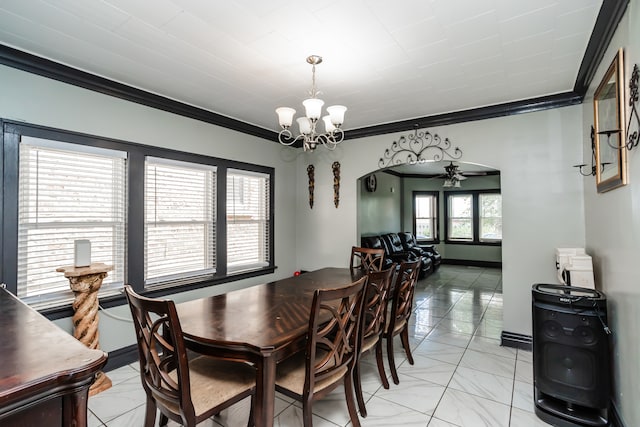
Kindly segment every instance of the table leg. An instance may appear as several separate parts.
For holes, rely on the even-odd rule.
[[[269,355],[262,358],[257,365],[257,377],[255,401],[255,423],[256,427],[273,427],[275,396],[275,381],[276,365],[275,358]]]

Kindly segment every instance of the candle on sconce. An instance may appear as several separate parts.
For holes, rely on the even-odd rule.
[[[90,240],[84,239],[74,240],[74,267],[87,267],[91,265],[91,244]]]

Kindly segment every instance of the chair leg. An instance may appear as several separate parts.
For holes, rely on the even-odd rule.
[[[303,426],[306,427],[312,427],[312,408],[311,399],[308,400],[310,401],[304,401],[303,404]]]
[[[155,401],[149,397],[147,397],[145,417],[144,426],[147,427],[153,427],[155,423],[156,413],[157,411]]]
[[[353,372],[353,379],[355,388],[355,392],[357,400],[359,411],[362,417],[366,417],[367,413],[363,395],[361,381],[360,364],[360,360],[358,359],[355,364]]]
[[[376,345],[375,349],[377,366],[380,377],[382,384],[385,389],[389,389],[389,384],[384,367],[383,357],[382,344],[382,339],[380,339]]]
[[[168,417],[164,414],[161,411],[159,421],[159,426],[162,427],[167,425],[168,423]]]
[[[353,371],[348,371],[344,379],[345,396],[348,409],[351,421],[351,425],[354,427],[361,427],[357,412],[355,403],[353,399]]]
[[[396,385],[399,384],[399,379],[395,364],[394,355],[393,344],[394,336],[390,334],[387,338],[387,352],[388,360],[393,380]]]
[[[255,404],[254,400],[254,396],[252,393],[251,397],[250,406],[250,412],[247,427],[254,427],[255,425],[255,419],[254,404]]]
[[[408,334],[408,325],[405,325],[400,334],[403,347],[407,356],[408,360],[411,365],[414,365],[414,362],[410,348],[410,346]]]

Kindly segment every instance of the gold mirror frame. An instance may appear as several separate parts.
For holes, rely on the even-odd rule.
[[[596,184],[598,193],[605,192],[627,184],[625,139],[624,90],[624,76],[623,49],[620,48],[595,92],[594,97],[595,154],[596,158]]]

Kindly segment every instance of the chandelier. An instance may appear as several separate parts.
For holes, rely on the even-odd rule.
[[[289,146],[301,140],[304,151],[313,151],[320,144],[333,151],[344,138],[344,133],[341,128],[347,108],[341,105],[330,106],[326,108],[328,114],[322,117],[325,133],[319,133],[318,124],[321,117],[324,101],[316,97],[322,93],[317,90],[315,79],[315,67],[322,62],[322,57],[313,54],[305,60],[312,65],[312,86],[309,92],[310,97],[302,102],[305,109],[305,116],[296,119],[299,129],[299,135],[294,137],[290,130],[296,110],[288,107],[280,107],[275,110],[278,116],[279,123],[282,128],[278,135],[278,139],[281,144]]]

